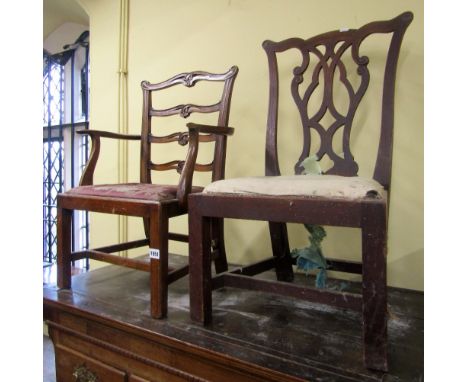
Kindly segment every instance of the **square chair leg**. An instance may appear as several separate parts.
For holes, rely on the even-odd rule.
[[[209,218],[202,217],[193,209],[189,215],[189,230],[190,234],[189,247],[189,259],[190,301],[190,312],[192,320],[205,325],[211,322],[212,310],[212,286],[211,281],[210,230],[211,222]]]
[[[151,316],[154,318],[163,318],[167,316],[168,294],[168,287],[167,283],[168,269],[168,218],[161,210],[160,213],[156,212],[151,215],[149,222],[149,248],[157,251],[157,256],[150,259],[151,296]]]
[[[387,294],[386,271],[386,208],[384,204],[374,203],[365,206],[363,211],[362,232],[362,284],[363,306],[363,329],[364,361],[366,368],[384,371],[388,371],[387,354]]]
[[[72,221],[73,211],[59,207],[58,206],[57,213],[57,283],[58,287],[67,289],[71,288],[71,239]]]

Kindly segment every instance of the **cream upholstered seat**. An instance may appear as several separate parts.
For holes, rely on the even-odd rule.
[[[130,199],[151,200],[155,201],[172,200],[177,198],[177,186],[171,185],[163,185],[139,183],[126,183],[124,184],[115,184],[89,185],[73,188],[66,192],[66,194],[78,196],[104,197]],[[192,186],[191,192],[200,192],[204,189],[202,187]]]
[[[381,184],[374,180],[356,176],[350,177],[334,175],[295,175],[291,176],[248,177],[229,179],[213,182],[204,189],[204,193],[254,194],[259,195],[284,196],[327,197],[333,198],[356,199],[360,199],[367,196],[378,197],[384,196],[386,192]]]

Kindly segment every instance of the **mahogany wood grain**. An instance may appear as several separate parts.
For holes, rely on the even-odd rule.
[[[190,104],[179,105],[169,109],[159,110],[154,109],[150,110],[150,115],[153,117],[165,117],[174,115],[178,114],[184,118],[188,117],[193,113],[209,113],[218,112],[222,104],[218,103],[213,105],[207,106],[202,106],[198,105]]]
[[[277,259],[274,255],[273,257],[268,258],[249,265],[247,266],[239,267],[230,271],[230,273],[237,274],[252,276],[257,274],[262,273],[271,269],[275,266]]]
[[[155,249],[159,250],[158,258],[150,258],[150,266],[151,288],[152,292],[151,299],[151,315],[155,318],[162,318],[166,316],[167,312],[167,286],[168,264],[168,217],[154,209],[150,219],[150,233],[149,237],[150,241],[149,245],[150,249]]]
[[[387,269],[386,265],[387,245],[387,206],[383,204],[364,204],[362,219],[362,293],[363,299],[362,310],[363,318],[364,363],[370,368],[381,370],[388,370],[387,351]]]
[[[71,288],[71,267],[70,265],[72,260],[71,255],[71,232],[72,212],[66,209],[58,208],[57,211],[57,250],[58,254],[57,259],[57,284],[59,288]]]
[[[189,266],[187,265],[173,270],[169,267],[169,270],[167,278],[168,285],[175,281],[184,276],[188,275],[189,271]]]
[[[97,381],[97,374],[101,380],[104,380],[118,382],[125,382],[126,380],[124,372],[115,368],[111,367],[88,356],[69,349],[58,344],[55,348],[55,353],[57,368],[57,380],[63,382],[90,381]]]
[[[130,249],[138,248],[143,246],[148,245],[149,242],[148,239],[142,239],[140,240],[130,241],[126,243],[124,243],[97,248],[94,250],[101,252],[110,253],[127,250]]]
[[[250,289],[287,296],[293,296],[300,299],[309,300],[319,303],[322,303],[342,308],[360,311],[362,308],[362,299],[360,295],[350,293],[346,293],[324,290],[301,286],[290,283],[258,279],[253,278],[245,275],[232,273],[228,273],[215,276],[216,280],[219,277],[222,281],[222,285],[226,287],[233,287],[245,289]]]
[[[115,139],[136,140],[141,140],[141,135],[134,135],[122,134],[106,131],[92,130],[86,129],[88,130],[83,130],[77,131],[77,134],[85,135],[89,135],[91,139],[92,145],[90,156],[82,175],[80,181],[80,185],[92,185],[93,181],[95,168],[97,163],[100,151],[100,137]]]
[[[215,126],[203,124],[199,124],[190,122],[191,123],[187,123],[187,128],[188,126],[189,130],[194,130],[200,133],[217,134],[229,135],[233,135],[234,131],[234,129],[230,127],[225,127]]]
[[[212,252],[211,253],[211,257],[215,264],[215,269],[217,273],[225,272],[228,268],[228,264],[226,256],[224,238],[224,223],[223,219],[211,219],[210,225],[211,241]]]
[[[177,142],[184,147],[188,142],[188,132],[179,132],[164,136],[160,136],[162,137],[150,135],[149,140],[152,143],[164,143]],[[215,136],[211,135],[203,135],[199,137],[199,142],[210,142],[215,141]]]

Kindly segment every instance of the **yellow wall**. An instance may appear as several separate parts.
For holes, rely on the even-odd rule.
[[[141,107],[140,81],[158,82],[182,71],[199,70],[223,72],[235,63],[240,69],[233,95],[230,124],[237,129],[228,144],[226,176],[233,177],[264,174],[264,149],[268,88],[267,63],[261,44],[266,38],[276,41],[293,36],[305,38],[327,31],[344,27],[355,28],[371,21],[389,19],[407,10],[413,11],[415,17],[405,36],[398,66],[392,194],[389,227],[388,279],[390,285],[423,290],[423,1],[331,0],[327,1],[297,0],[201,0],[197,1],[181,0],[130,0],[128,71],[129,117],[129,133],[138,133],[140,129]],[[91,46],[91,128],[118,131],[119,2],[114,0],[79,0],[90,16]],[[241,263],[266,256],[270,253],[267,225],[261,222],[228,221],[226,225],[226,243],[230,262]],[[360,237],[358,230],[329,228],[327,241],[324,246],[325,254],[335,257],[359,259]],[[117,158],[117,146],[109,143],[103,147],[101,160],[96,173],[96,182],[116,182],[118,160],[125,164],[125,158]],[[116,238],[117,218],[93,215],[91,231],[92,246],[109,243]],[[355,154],[364,175],[370,175],[373,152],[367,149],[375,135],[360,130],[351,137],[356,148]],[[129,144],[129,181],[138,181],[138,144]],[[305,230],[299,225],[291,228],[292,248],[306,244]],[[129,226],[129,238],[142,237],[141,222],[131,218]],[[375,108],[368,108],[356,118],[373,126],[373,118],[377,116]],[[179,219],[170,226],[177,231],[186,232],[185,219]],[[295,139],[287,139],[283,149],[285,153],[294,152]],[[171,251],[186,253],[185,247],[171,244]],[[161,182],[173,180],[175,175],[162,175]],[[378,89],[370,88],[368,97],[372,100]],[[104,230],[96,230],[98,223],[106,223]],[[371,75],[382,76],[379,68],[373,73],[371,67]],[[284,109],[286,116],[293,109]]]

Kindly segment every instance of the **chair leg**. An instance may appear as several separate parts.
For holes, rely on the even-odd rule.
[[[213,218],[211,221],[211,235],[212,243],[214,243],[214,249],[216,256],[214,260],[216,273],[220,273],[224,272],[228,270],[228,266],[225,249],[224,240],[224,223],[223,219],[217,219]]]
[[[212,314],[212,305],[211,264],[210,227],[212,225],[210,219],[200,216],[194,208],[191,207],[189,217],[189,260],[190,300],[190,314],[193,321],[206,325],[211,322]]]
[[[276,259],[276,270],[277,280],[280,281],[292,282],[294,279],[294,275],[292,265],[293,262],[291,257],[290,252],[286,223],[277,223],[269,222],[270,235],[273,254]]]
[[[67,289],[71,288],[71,241],[72,217],[73,211],[71,210],[65,209],[58,207],[57,212],[57,283],[58,287]]]
[[[364,363],[367,368],[384,371],[388,371],[387,352],[387,293],[386,270],[386,238],[387,234],[386,219],[386,208],[384,204],[375,203],[365,207],[363,213],[362,236],[362,249],[363,253],[362,276],[363,310],[363,329]]]
[[[145,235],[146,238],[148,239],[150,235],[149,220],[148,218],[143,218],[143,223]]]
[[[149,244],[150,250],[155,250],[156,255],[150,259],[151,296],[151,316],[154,318],[163,318],[167,316],[168,294],[167,276],[168,274],[168,219],[166,214],[162,211],[156,210],[151,216],[149,220]]]

